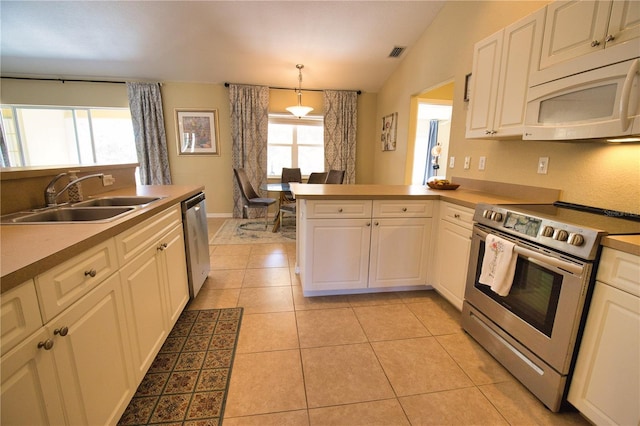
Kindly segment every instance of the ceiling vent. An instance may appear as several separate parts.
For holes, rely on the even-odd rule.
[[[395,46],[391,51],[387,57],[396,58],[402,55],[403,52],[405,51],[406,47]]]

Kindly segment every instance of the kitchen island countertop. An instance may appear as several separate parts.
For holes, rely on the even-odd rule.
[[[107,196],[158,196],[163,198],[113,221],[88,223],[0,224],[0,268],[1,274],[0,293],[15,287],[60,263],[108,239],[203,190],[204,186],[190,185],[185,186],[173,185],[159,185],[157,186],[141,186],[122,189],[96,195],[96,198]]]

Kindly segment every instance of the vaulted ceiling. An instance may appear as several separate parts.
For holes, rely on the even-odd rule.
[[[298,83],[296,64],[304,64],[302,88],[358,90],[376,93],[441,9],[445,1],[13,1],[1,0],[0,5],[0,69],[2,76],[28,76],[62,78],[165,81],[259,84],[282,87],[295,87]],[[388,55],[395,46],[408,47],[397,59]]]

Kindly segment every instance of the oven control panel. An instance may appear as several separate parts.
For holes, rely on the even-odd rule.
[[[474,221],[517,237],[532,241],[584,259],[594,259],[602,236],[607,234],[601,231],[573,224],[557,221],[552,217],[547,217],[543,214],[529,212],[524,209],[510,209],[508,205],[500,205],[478,204],[474,216]]]

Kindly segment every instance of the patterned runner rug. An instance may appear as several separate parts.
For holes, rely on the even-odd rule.
[[[243,309],[239,308],[203,310],[184,310],[144,378],[120,420],[118,425],[144,425],[162,423],[220,425],[222,421]]]
[[[223,244],[245,244],[268,243],[288,243],[295,242],[296,234],[296,224],[295,217],[291,216],[285,216],[280,228],[276,233],[272,232],[272,221],[265,231],[264,220],[258,219],[227,219],[208,244],[216,245]]]

